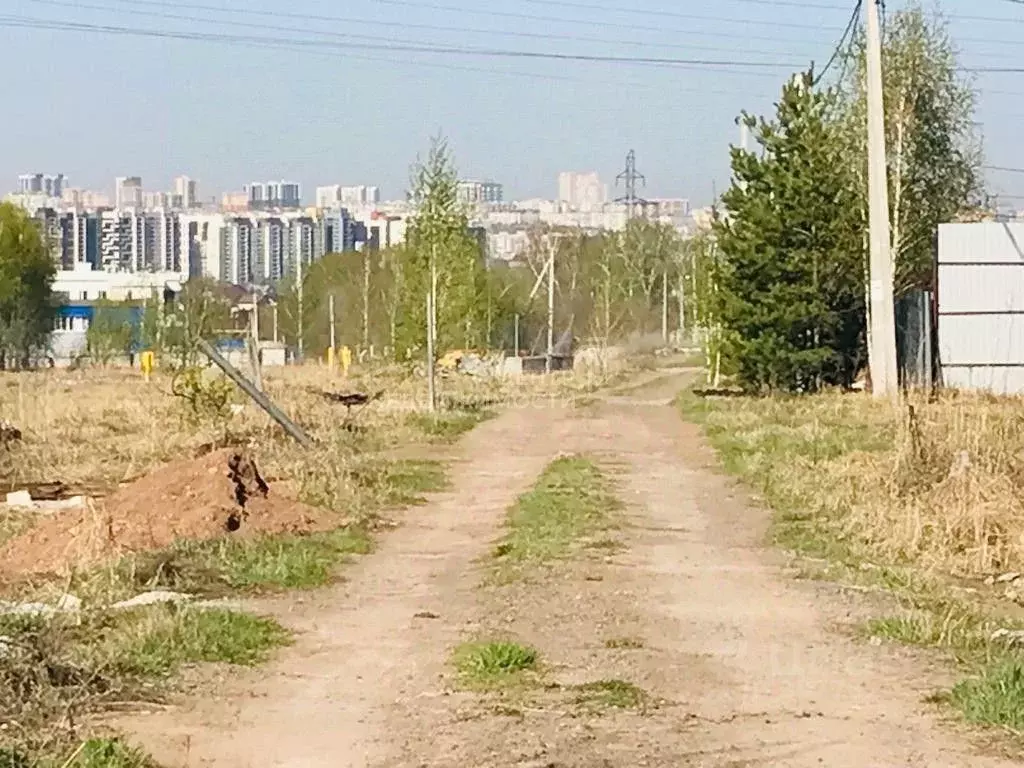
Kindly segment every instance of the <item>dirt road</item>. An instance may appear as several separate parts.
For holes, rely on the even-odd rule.
[[[215,694],[123,723],[163,765],[218,768],[440,766],[528,766],[532,768],[667,766],[996,766],[1016,764],[980,754],[922,699],[943,682],[918,661],[855,641],[842,628],[859,609],[831,589],[790,581],[781,571],[777,556],[761,547],[768,518],[712,469],[713,459],[697,434],[667,404],[680,382],[666,379],[584,409],[514,410],[479,428],[463,442],[452,491],[406,514],[403,527],[383,538],[378,551],[348,571],[343,585],[266,607],[299,632],[298,641],[267,668],[226,678]],[[620,492],[628,506],[620,551],[567,564],[518,589],[482,587],[479,559],[498,536],[506,508],[558,453],[587,451],[619,469]],[[447,660],[456,643],[479,634],[515,636],[539,649],[557,688],[517,707],[498,707],[484,696],[454,691]],[[582,711],[559,693],[567,686],[601,680],[627,680],[650,694],[649,708]],[[632,638],[631,647],[612,647],[614,638]]]

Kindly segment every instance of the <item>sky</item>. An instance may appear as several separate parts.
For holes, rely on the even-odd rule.
[[[728,147],[739,140],[735,119],[741,110],[767,113],[789,72],[827,61],[853,10],[854,0],[638,0],[616,7],[608,0],[265,0],[4,0],[0,9],[0,63],[4,114],[0,121],[0,192],[14,188],[19,173],[65,173],[72,185],[112,193],[115,176],[140,175],[148,192],[167,188],[179,173],[198,179],[205,200],[257,180],[286,179],[300,182],[307,202],[320,184],[377,184],[387,199],[403,196],[411,165],[439,132],[448,138],[461,176],[502,182],[507,199],[556,196],[559,170],[597,170],[612,190],[631,148],[647,181],[645,197],[686,197],[701,205],[728,184]],[[989,165],[1024,168],[1024,3],[1020,0],[939,0],[967,67],[1019,67],[1021,72],[977,74],[978,116]],[[539,52],[573,56],[668,58],[711,63],[681,65],[572,59],[534,59],[520,55]],[[1024,173],[990,171],[991,191],[1024,197]],[[903,7],[904,0],[888,0],[888,13]],[[465,49],[487,50],[490,55],[466,55]],[[147,29],[164,36],[127,34]],[[38,28],[41,20],[63,28]]]

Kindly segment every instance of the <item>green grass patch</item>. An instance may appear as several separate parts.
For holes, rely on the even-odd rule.
[[[610,526],[613,512],[621,508],[609,479],[593,461],[583,456],[557,458],[544,470],[533,489],[522,495],[508,512],[508,533],[495,549],[495,555],[503,567],[512,571],[505,575],[514,576],[524,567],[546,564],[569,555],[582,540]]]
[[[1024,736],[1024,663],[1018,659],[1007,659],[987,667],[979,676],[970,678],[957,684],[947,698],[963,715],[968,722],[980,725],[993,725],[1008,728],[1019,736]]]
[[[621,649],[631,649],[629,650],[641,649],[645,647],[644,640],[633,637],[619,637],[617,638],[609,638],[604,641],[605,648],[614,650]]]
[[[330,583],[335,578],[338,566],[354,555],[366,554],[373,548],[368,532],[356,526],[331,531],[301,535],[268,536],[252,539],[226,538],[201,542],[183,541],[165,550],[137,555],[125,559],[116,567],[114,581],[132,585],[134,589],[166,589],[197,594],[221,595],[233,592],[256,592],[315,587]]]
[[[993,650],[1002,650],[992,640],[993,633],[999,628],[1014,629],[1005,622],[997,622],[957,602],[938,602],[903,615],[872,619],[865,626],[865,630],[869,635],[905,644],[949,650],[966,659],[983,660],[991,655]]]
[[[160,768],[149,755],[137,748],[131,747],[118,738],[103,737],[89,739],[76,745],[69,739],[66,744],[51,744],[38,750],[31,751],[18,747],[0,747],[0,768]]]
[[[446,443],[453,443],[484,421],[494,417],[494,412],[486,409],[474,409],[472,410],[442,411],[437,413],[424,413],[418,412],[410,414],[407,418],[407,423],[412,427],[422,433],[435,442]]]
[[[157,766],[145,752],[130,746],[118,739],[104,738],[89,739],[83,746],[79,753],[70,764],[68,768],[157,768]]]
[[[9,616],[0,618],[0,635],[4,636],[4,650],[0,657],[0,728],[8,762],[26,758],[31,766],[65,765],[76,747],[80,748],[70,765],[146,765],[144,756],[118,742],[105,739],[83,743],[75,723],[81,724],[89,714],[111,702],[157,700],[163,694],[166,678],[183,665],[208,661],[250,666],[264,660],[274,648],[290,642],[290,634],[272,619],[225,611],[163,605],[128,611],[98,612],[88,611],[72,616]]]
[[[464,643],[456,649],[453,656],[453,663],[459,675],[460,682],[468,688],[490,690],[520,685],[527,681],[529,673],[536,672],[539,660],[538,652],[534,648],[510,641]]]
[[[170,675],[184,663],[221,662],[236,665],[251,666],[266,660],[272,650],[290,642],[290,634],[273,619],[232,611],[169,606],[137,612],[127,617],[112,633],[110,639],[116,664],[121,673],[143,677],[160,677]]]
[[[392,460],[382,459],[364,460],[350,470],[349,476],[358,487],[375,495],[379,508],[390,509],[421,505],[427,502],[425,494],[443,491],[450,487],[445,464],[441,461],[412,459]]]
[[[575,703],[588,709],[597,710],[613,708],[618,709],[633,709],[645,711],[650,707],[651,699],[647,692],[638,686],[627,681],[612,679],[588,683],[574,687]]]

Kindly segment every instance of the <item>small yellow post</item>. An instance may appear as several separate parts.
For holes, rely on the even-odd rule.
[[[142,351],[140,358],[140,367],[146,382],[150,381],[151,374],[153,370],[155,362],[155,357],[153,351]]]
[[[335,349],[332,347],[328,347],[327,352],[327,364],[329,369],[333,370],[335,366]]]
[[[342,374],[347,377],[352,360],[352,352],[349,346],[343,346],[340,351]]]

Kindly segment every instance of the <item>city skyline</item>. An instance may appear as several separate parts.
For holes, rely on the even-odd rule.
[[[182,7],[160,0],[78,5],[68,1],[8,0],[6,10],[36,27],[0,25],[0,65],[15,73],[44,53],[56,75],[11,79],[12,103],[32,119],[6,121],[0,128],[0,142],[15,150],[0,154],[0,177],[12,177],[24,167],[57,167],[89,189],[108,184],[107,169],[115,165],[167,189],[175,169],[202,169],[203,200],[260,178],[292,178],[309,191],[328,179],[377,184],[387,197],[397,197],[407,182],[409,168],[439,131],[448,136],[461,177],[500,179],[509,199],[551,195],[551,180],[563,168],[595,169],[605,178],[614,178],[629,147],[636,150],[653,196],[687,196],[704,204],[728,182],[728,145],[735,142],[735,120],[742,110],[765,114],[792,71],[826,61],[851,11],[843,0],[776,3],[722,0],[712,8],[681,9],[669,0],[647,0],[625,9],[596,3],[560,3],[544,9],[537,0],[515,0],[499,8],[411,0],[354,0],[342,10],[326,0],[296,0],[285,10],[271,0]],[[1014,33],[1024,29],[1024,10],[996,0],[944,0],[941,4],[968,68],[1010,69],[1024,65],[1024,45]],[[1024,95],[1019,73],[987,71],[974,74],[980,95],[978,116],[991,165],[1020,167],[1013,97]],[[377,50],[412,40],[435,46],[509,51],[526,57]],[[1024,195],[1024,177],[992,171],[993,192]],[[664,66],[617,61],[636,56],[688,59],[696,63]],[[275,63],[256,72],[246,64],[254,54]],[[255,39],[276,38],[264,44],[234,40],[241,32]],[[96,83],[109,83],[98,110]],[[553,53],[570,57],[559,61],[529,58]],[[186,39],[200,29],[215,40]]]
[[[394,195],[382,194],[380,185],[373,184],[319,183],[310,189],[297,182],[285,181],[252,182],[204,196],[199,194],[199,180],[186,175],[174,176],[168,188],[154,188],[141,176],[116,176],[109,188],[86,187],[72,183],[70,174],[33,172],[19,174],[10,194],[50,196],[88,208],[167,208],[238,207],[224,204],[231,197],[245,202],[245,209],[276,208],[358,206],[407,199],[408,189]],[[560,170],[551,185],[553,193],[507,197],[503,182],[490,178],[471,179],[459,177],[458,195],[461,202],[469,204],[500,203],[542,199],[565,202],[581,210],[595,209],[614,200],[608,191],[614,188],[595,170]],[[664,199],[680,199],[679,196],[655,196]],[[80,202],[85,195],[90,202]]]

